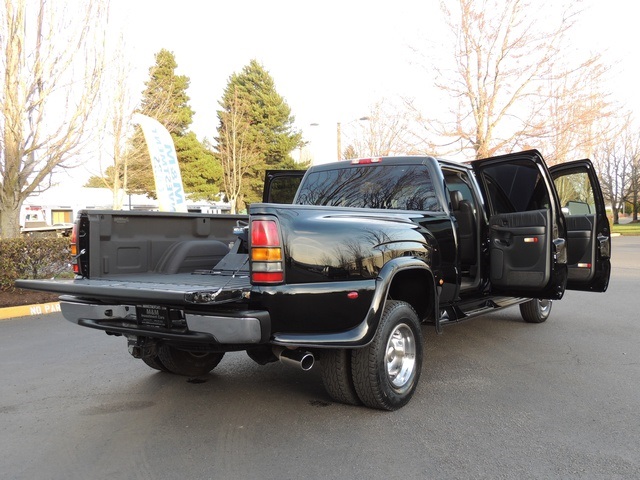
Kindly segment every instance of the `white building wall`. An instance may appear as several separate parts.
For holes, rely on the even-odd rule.
[[[49,189],[39,194],[30,196],[24,203],[21,211],[20,222],[21,226],[25,227],[29,217],[29,223],[36,221],[41,224],[53,225],[53,211],[71,211],[71,222],[75,219],[77,212],[83,209],[111,209],[113,204],[113,195],[110,189],[104,188],[92,188],[84,187],[72,188],[58,186]],[[138,194],[124,195],[123,210],[158,210],[157,200]],[[222,202],[188,202],[188,208],[197,209],[205,213],[224,213],[229,211],[229,204]]]

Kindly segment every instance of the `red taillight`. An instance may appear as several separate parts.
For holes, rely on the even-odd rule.
[[[279,238],[277,226],[275,221],[267,220],[257,220],[251,223],[251,240],[252,246],[261,247],[279,246]]]
[[[283,272],[253,272],[252,276],[252,280],[257,283],[279,283],[283,282],[284,278]]]
[[[283,255],[277,222],[273,220],[255,220],[251,222],[251,248],[250,252],[251,264],[251,278],[253,283],[282,283],[284,280]]]
[[[72,257],[71,261],[73,272],[76,274],[80,274],[78,259],[77,233],[78,225],[76,222],[72,228],[72,232],[70,238],[71,245],[70,246],[70,252]]]

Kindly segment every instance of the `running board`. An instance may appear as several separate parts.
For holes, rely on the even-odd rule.
[[[501,297],[495,297],[480,301],[476,301],[449,306],[442,310],[440,317],[436,322],[436,331],[442,334],[442,327],[453,324],[459,323],[475,317],[493,312],[505,308],[525,302],[529,298]]]

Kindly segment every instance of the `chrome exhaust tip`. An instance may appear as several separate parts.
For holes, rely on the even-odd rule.
[[[278,359],[280,361],[285,364],[300,368],[304,371],[310,370],[313,366],[315,362],[315,358],[311,352],[299,350],[292,350],[280,347],[278,348],[274,348],[274,353]]]

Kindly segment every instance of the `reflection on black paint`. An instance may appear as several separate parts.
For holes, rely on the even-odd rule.
[[[416,229],[406,229],[406,224],[386,223],[384,229],[378,229],[368,228],[358,232],[354,232],[349,228],[342,230],[332,230],[332,234],[323,243],[326,247],[321,255],[317,257],[317,262],[306,263],[302,260],[304,256],[291,255],[291,264],[288,273],[296,282],[359,279],[365,279],[376,278],[385,264],[392,259],[403,256],[421,258],[429,265],[432,260],[432,249],[422,234]]]

